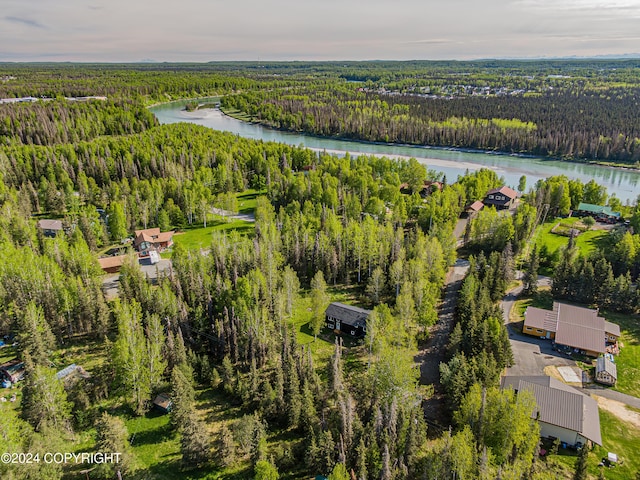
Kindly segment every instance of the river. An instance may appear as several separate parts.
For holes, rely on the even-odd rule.
[[[205,109],[189,112],[184,110],[185,100],[155,106],[150,108],[161,124],[188,122],[205,126],[216,130],[232,132],[243,137],[266,141],[280,142],[292,145],[303,145],[308,148],[342,155],[348,151],[352,156],[361,154],[383,156],[391,158],[415,158],[430,169],[444,172],[449,183],[467,171],[474,171],[484,167],[491,169],[504,178],[506,185],[516,188],[520,177],[526,174],[528,187],[533,186],[537,180],[551,176],[564,175],[571,179],[578,179],[585,183],[592,179],[606,187],[609,194],[614,194],[623,202],[633,203],[640,194],[640,171],[589,164],[562,161],[536,157],[528,157],[437,148],[368,143],[364,142],[340,140],[274,130],[255,124],[244,122],[225,115],[219,109]]]

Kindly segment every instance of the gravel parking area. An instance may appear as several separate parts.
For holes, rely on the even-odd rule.
[[[171,273],[172,263],[170,259],[162,259],[153,266],[148,258],[144,258],[139,260],[140,267],[143,273],[150,279],[152,283],[156,283],[158,276],[162,274],[167,274]],[[102,278],[103,290],[107,299],[111,299],[118,296],[119,281],[120,275],[118,274],[107,274]]]
[[[517,324],[508,324],[508,328],[514,359],[514,365],[507,369],[507,375],[530,376],[545,375],[544,370],[547,366],[553,366],[560,367],[564,366],[575,367],[576,363],[572,358],[562,353],[553,350],[550,340],[542,339],[520,333],[517,329]]]

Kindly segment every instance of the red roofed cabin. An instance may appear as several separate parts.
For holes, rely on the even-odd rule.
[[[156,251],[160,252],[173,245],[173,239],[174,231],[166,232],[160,232],[160,228],[150,228],[152,229],[140,230],[136,230],[135,233],[134,246],[139,253],[139,255],[144,257],[149,256],[151,251]]]
[[[480,201],[476,201],[467,207],[465,211],[468,217],[472,217],[476,215],[484,206],[484,204]]]
[[[509,209],[514,206],[515,201],[517,197],[517,192],[506,186],[504,186],[497,189],[493,189],[488,192],[483,201],[485,206],[493,206],[497,209]]]

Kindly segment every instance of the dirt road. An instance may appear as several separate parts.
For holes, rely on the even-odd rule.
[[[449,271],[447,276],[443,298],[438,313],[438,320],[430,331],[430,336],[428,341],[419,352],[415,359],[420,365],[420,385],[434,385],[434,395],[424,402],[425,416],[431,425],[441,426],[446,428],[448,424],[447,414],[445,406],[445,400],[440,382],[439,364],[445,361],[446,348],[450,334],[454,325],[454,316],[457,294],[463,279],[469,267],[469,261],[459,259]]]

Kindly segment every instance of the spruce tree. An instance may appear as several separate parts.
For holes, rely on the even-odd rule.
[[[117,470],[123,475],[131,471],[132,464],[132,453],[129,441],[129,434],[123,420],[118,417],[112,416],[105,412],[96,420],[96,443],[99,451],[108,452],[116,452],[120,453],[119,463],[105,463],[98,466],[98,474],[105,478],[114,478]]]
[[[588,476],[587,472],[588,462],[588,456],[589,454],[587,446],[584,446],[580,451],[576,464],[574,473],[573,480],[586,480]]]
[[[534,244],[533,249],[530,255],[524,272],[523,279],[523,292],[527,295],[532,295],[536,293],[537,289],[538,274],[539,262],[539,258],[537,249],[537,245]]]
[[[181,435],[181,444],[182,462],[187,465],[194,466],[200,466],[208,462],[211,458],[211,441],[205,424],[198,416],[194,410],[189,410],[185,415],[182,423],[179,428]]]

